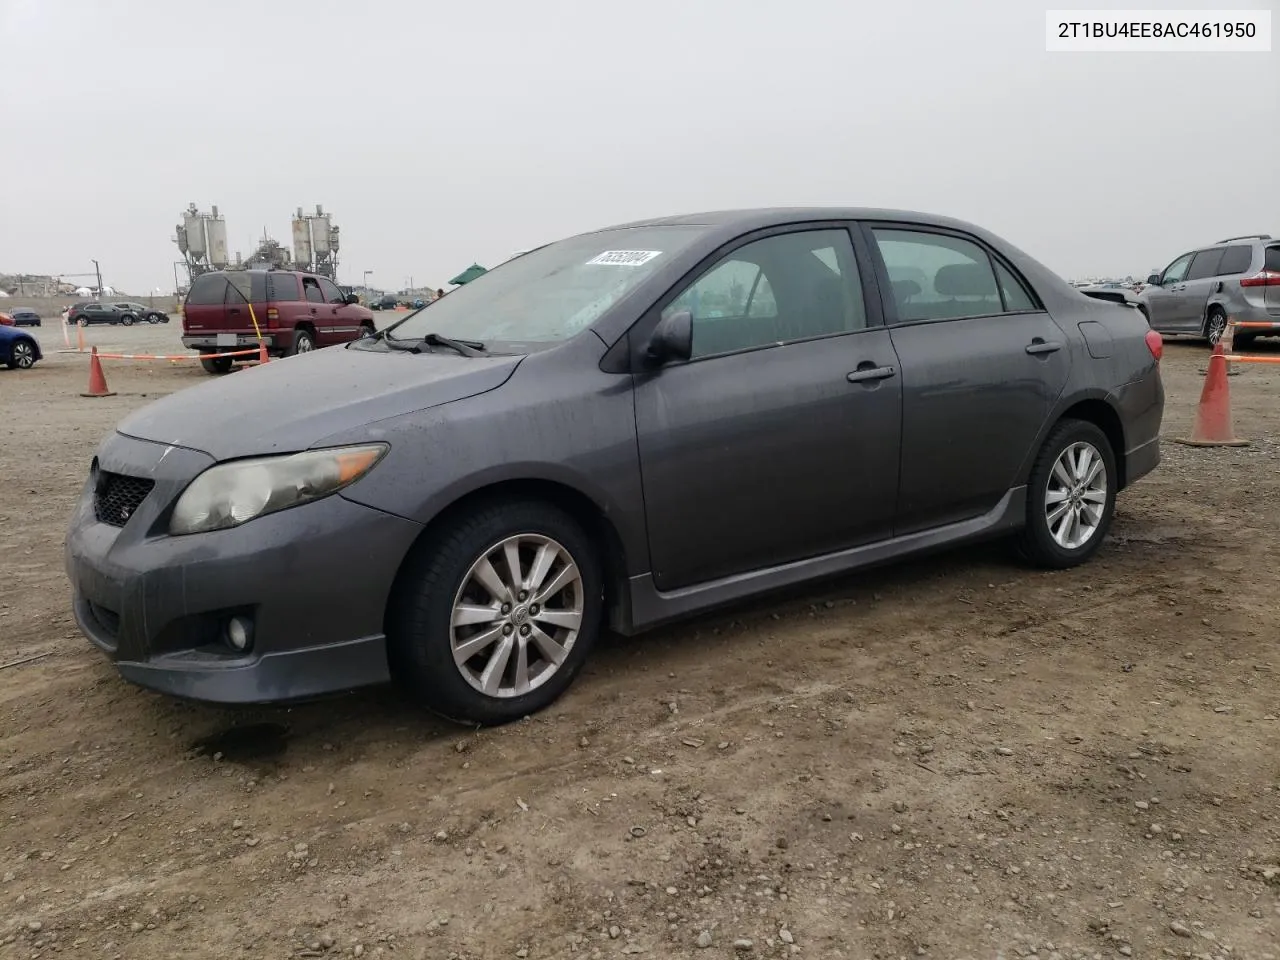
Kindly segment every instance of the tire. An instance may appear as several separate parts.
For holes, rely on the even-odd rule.
[[[201,365],[208,374],[219,375],[230,373],[234,362],[234,358],[226,357],[222,357],[215,354],[203,354],[201,358]]]
[[[29,341],[19,339],[12,344],[7,364],[10,369],[30,369],[35,363],[35,349]]]
[[[357,339],[371,337],[376,334],[376,327],[371,323],[361,323]]]
[[[298,328],[295,332],[293,341],[288,349],[287,354],[289,356],[312,352],[316,349],[315,336],[309,329],[303,328]]]
[[[1225,331],[1227,319],[1225,314],[1219,307],[1213,307],[1207,313],[1203,330],[1203,336],[1211,346],[1217,345]]]
[[[125,326],[132,326],[136,319],[131,315],[127,314],[120,318],[120,323]]]
[[[160,318],[157,315],[153,314],[146,319],[150,324],[155,325],[160,322]]]
[[[394,679],[420,704],[453,721],[493,726],[516,720],[549,706],[568,688],[599,634],[603,605],[603,581],[597,549],[579,523],[561,509],[540,501],[492,502],[447,522],[438,534],[415,549],[398,579],[388,615],[388,650]],[[514,593],[509,602],[483,586],[485,579],[496,587],[514,583],[507,560],[507,545],[515,543],[526,593]],[[545,567],[540,578],[541,589],[552,589],[547,607],[538,609],[538,587],[529,584],[541,561]],[[455,660],[455,647],[472,642],[472,657],[459,665]],[[455,609],[465,607],[473,622],[455,626]],[[524,683],[518,672],[520,651],[526,656]],[[496,678],[488,693],[483,689],[486,673]]]
[[[1017,547],[1024,558],[1035,565],[1051,569],[1066,569],[1086,562],[1097,552],[1106,536],[1114,515],[1118,476],[1114,453],[1106,436],[1100,428],[1086,421],[1067,419],[1057,424],[1046,439],[1033,465],[1027,487],[1027,516]],[[1083,487],[1067,487],[1062,483],[1063,472],[1055,469],[1061,458],[1063,470],[1072,473],[1066,462],[1080,463],[1079,453],[1091,449],[1092,456],[1102,461],[1101,485],[1096,477]],[[1066,516],[1051,526],[1049,514],[1051,508],[1057,513],[1059,502],[1067,505]],[[1073,509],[1088,532],[1072,526]],[[1084,467],[1086,477],[1093,473],[1092,465]],[[1073,484],[1081,479],[1077,472],[1072,478]]]

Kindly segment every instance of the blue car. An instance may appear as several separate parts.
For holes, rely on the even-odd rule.
[[[15,326],[3,325],[0,329],[0,364],[5,364],[12,369],[29,369],[38,361],[42,359],[42,354],[38,343],[33,336]]]

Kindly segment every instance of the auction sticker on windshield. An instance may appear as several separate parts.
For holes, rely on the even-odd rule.
[[[604,251],[591,260],[587,261],[587,265],[641,266],[660,255],[662,251],[622,250]]]

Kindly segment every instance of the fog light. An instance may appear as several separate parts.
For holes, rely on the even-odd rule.
[[[252,621],[246,617],[240,616],[234,616],[227,621],[226,628],[226,640],[233,649],[242,652],[248,649],[252,639]]]

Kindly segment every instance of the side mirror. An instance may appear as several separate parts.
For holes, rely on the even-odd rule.
[[[690,360],[692,353],[692,313],[686,309],[664,317],[659,321],[652,334],[647,349],[647,357],[652,364],[659,365],[674,360]]]
[[[358,295],[354,293],[349,293],[344,298],[344,303],[347,305],[354,305],[359,303],[359,299]]]
[[[1147,285],[1160,285],[1160,274],[1154,273],[1149,275],[1146,281]]]

